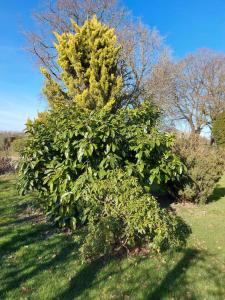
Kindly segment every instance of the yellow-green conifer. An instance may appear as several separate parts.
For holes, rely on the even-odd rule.
[[[72,21],[75,33],[70,32],[66,32],[62,34],[56,34],[57,43],[54,43],[58,53],[58,64],[61,69],[60,79],[57,83],[44,68],[42,71],[46,78],[45,86],[43,92],[47,98],[51,108],[57,107],[63,105],[75,104],[86,109],[111,109],[116,106],[120,100],[121,91],[123,86],[123,79],[118,70],[118,53],[120,48],[117,45],[117,40],[113,29],[101,24],[94,15],[94,17],[86,21],[82,27],[80,27]]]

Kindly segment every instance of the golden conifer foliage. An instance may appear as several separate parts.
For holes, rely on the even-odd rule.
[[[76,33],[68,32],[61,34],[54,33],[58,42],[55,44],[58,54],[58,65],[61,67],[60,82],[55,82],[45,68],[41,70],[47,79],[43,91],[48,100],[49,104],[51,108],[74,103],[86,109],[92,110],[95,109],[113,109],[120,101],[121,95],[121,91],[123,87],[123,79],[118,70],[118,54],[120,49],[117,45],[117,39],[113,29],[101,24],[94,15],[93,19],[88,19],[81,28],[71,20]]]

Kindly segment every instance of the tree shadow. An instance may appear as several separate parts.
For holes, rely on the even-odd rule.
[[[182,276],[184,276],[186,270],[193,264],[195,259],[200,258],[200,253],[198,250],[192,249],[186,249],[183,256],[173,269],[168,272],[160,284],[156,287],[154,291],[147,295],[146,299],[151,300],[164,299],[164,297],[168,295],[171,290],[173,289],[175,282],[180,280]],[[197,300],[197,298],[193,294],[190,299]]]
[[[18,225],[25,222],[41,222],[39,221],[45,219],[39,215],[31,215],[29,216],[25,216],[22,218],[17,219],[3,223],[0,223],[0,227],[2,227],[14,225]]]
[[[65,299],[69,300],[71,299],[75,299],[79,296],[83,294],[86,290],[92,287],[92,285],[96,278],[96,276],[100,271],[103,267],[105,267],[106,263],[103,259],[99,259],[85,265],[84,266],[71,280],[68,288],[64,291],[55,297],[54,300]]]
[[[34,264],[32,270],[27,272],[28,269],[29,271],[32,265],[29,263],[21,268],[18,268],[15,272],[15,270],[9,272],[4,276],[5,282],[5,283],[4,287],[0,288],[0,296],[4,298],[5,293],[16,289],[20,287],[22,283],[23,283],[27,280],[35,276],[40,272],[42,272],[46,270],[53,269],[60,265],[64,263],[70,255],[72,251],[74,251],[75,246],[73,243],[69,243],[69,244],[63,247],[62,248],[58,254],[53,258],[45,262],[35,262],[35,266]],[[55,249],[56,245],[53,242],[52,246],[48,245],[48,251],[52,249]],[[43,251],[38,251],[37,250],[36,255],[43,255]]]
[[[7,221],[3,222],[4,218],[0,219],[0,228],[2,227],[22,224],[28,222],[33,222],[40,223],[40,221],[45,219],[43,213],[41,213],[38,209],[40,208],[35,203],[36,200],[37,202],[37,198],[33,197],[32,199],[26,200],[26,202],[20,202],[14,205],[10,205],[10,210],[7,205],[2,207],[0,207],[0,215],[4,217],[8,216]],[[14,197],[12,197],[12,202],[14,199]],[[35,214],[34,212],[35,209]]]
[[[208,295],[210,299],[221,299],[224,295],[223,284],[223,280],[221,277],[221,272],[214,266],[210,267],[207,264],[207,260],[212,259],[212,255],[211,255],[205,251],[202,251],[195,249],[188,248],[188,249],[181,251],[184,253],[182,258],[180,260],[166,275],[158,286],[151,292],[146,295],[146,300],[157,300],[164,299],[169,296],[173,299],[187,299],[198,300],[199,296],[194,289],[190,290],[190,286],[192,286],[195,281],[199,279],[192,276],[187,279],[187,271],[191,268],[198,264],[198,268],[205,274],[206,278],[206,282],[213,282],[213,286],[217,287],[213,291],[208,288]]]
[[[35,227],[31,229],[27,232],[25,229],[17,230],[15,236],[14,234],[12,238],[1,244],[0,253],[0,261],[5,256],[9,254],[18,250],[23,246],[27,246],[35,242],[43,240],[45,234],[44,233],[49,229],[49,225],[45,224],[40,224]],[[52,231],[53,235],[54,231]]]
[[[217,184],[214,189],[212,195],[207,199],[207,203],[209,203],[214,202],[219,200],[223,197],[225,197],[225,188],[220,186],[221,185]]]

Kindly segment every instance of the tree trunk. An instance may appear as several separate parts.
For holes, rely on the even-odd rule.
[[[210,145],[213,145],[215,142],[215,140],[213,136],[211,134],[210,141]]]

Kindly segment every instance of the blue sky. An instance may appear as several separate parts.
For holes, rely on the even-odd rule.
[[[141,17],[143,21],[151,27],[154,26],[158,29],[161,34],[166,37],[167,44],[171,46],[174,56],[178,58],[183,56],[188,53],[194,51],[199,48],[210,48],[219,51],[225,52],[225,0],[146,0],[125,0],[124,3],[130,8],[131,8],[135,15]]]
[[[23,49],[25,42],[22,32],[22,26],[29,29],[34,25],[31,16],[32,11],[39,5],[40,1],[38,0],[21,1],[17,0],[2,0],[0,3],[0,109],[0,130],[23,130],[25,122],[28,116],[32,118],[36,115],[37,111],[43,110],[46,106],[45,102],[40,96],[42,84],[42,77],[29,56]],[[179,58],[188,53],[204,47],[225,52],[225,0],[191,0],[187,1],[181,0],[124,0],[123,2],[128,6],[135,16],[140,16],[147,25],[156,27],[162,35],[166,37],[167,44],[172,48],[174,57]]]
[[[32,26],[31,14],[38,1],[29,0],[29,1],[10,0],[6,1],[0,1],[0,84],[0,130],[14,130],[19,131],[23,129],[28,116],[32,118],[36,115],[37,111],[43,109],[45,105],[40,95],[42,84],[42,79],[31,58],[24,50],[25,40],[22,31],[22,27],[29,28]]]

